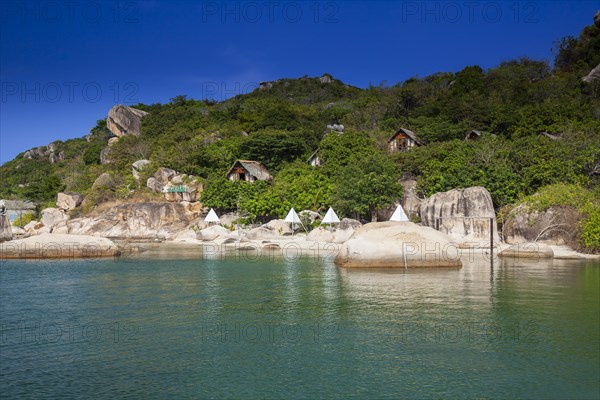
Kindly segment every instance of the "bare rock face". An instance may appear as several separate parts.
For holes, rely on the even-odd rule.
[[[105,165],[111,163],[110,154],[111,148],[109,147],[105,147],[107,148],[102,149],[100,153],[100,158],[101,164]]]
[[[55,143],[51,143],[46,146],[42,146],[28,150],[23,153],[23,158],[32,159],[39,159],[46,160],[52,164],[56,163],[58,161],[64,160],[64,151],[57,152],[57,147]]]
[[[159,168],[153,177],[148,178],[146,185],[149,189],[157,193],[163,193],[166,200],[172,202],[182,202],[180,201],[195,202],[197,199],[197,194],[202,191],[202,186],[194,176],[181,175],[177,171],[167,168]]]
[[[82,194],[71,192],[62,192],[57,194],[57,198],[56,203],[57,208],[67,213],[77,207],[80,206],[85,196]]]
[[[512,210],[507,217],[503,227],[504,241],[510,244],[514,244],[532,242],[542,242],[556,245],[571,244],[576,242],[577,226],[580,216],[579,212],[575,209],[571,207],[551,207],[545,211],[541,211],[530,210],[526,205],[519,205]]]
[[[585,82],[590,83],[591,83],[600,79],[600,64],[593,68],[588,75],[581,79]]]
[[[69,215],[60,210],[56,208],[47,208],[42,211],[41,216],[41,222],[44,226],[48,232],[52,232],[54,227],[61,222],[67,221],[69,219]]]
[[[498,239],[497,225],[494,221],[496,217],[491,196],[484,187],[472,187],[464,189],[456,189],[445,192],[436,193],[421,203],[419,209],[422,225],[435,228],[439,226],[439,231],[448,235],[463,246],[474,245],[488,245],[490,236],[490,218],[494,218],[493,228],[494,240]]]
[[[319,81],[322,83],[331,83],[332,81],[332,77],[329,75],[325,74],[319,78]]]
[[[594,24],[598,27],[600,27],[600,10],[599,10],[595,13],[594,18]]]
[[[80,234],[114,238],[158,239],[175,239],[182,231],[186,230],[194,218],[194,214],[183,205],[179,203],[128,203],[115,206],[97,217],[93,218],[84,218],[67,221],[68,231],[72,234]]]
[[[109,110],[107,121],[107,127],[115,136],[119,137],[127,135],[132,135],[139,136],[141,131],[141,119],[148,114],[147,112],[120,104],[113,107]]]
[[[338,254],[335,259],[335,264],[340,267],[353,268],[402,268],[425,267],[461,267],[460,252],[449,236],[432,228],[420,226],[410,222],[388,222],[372,222],[357,229],[347,241],[343,243]]]
[[[8,215],[0,215],[0,242],[8,241],[12,240],[13,234],[10,221]]]

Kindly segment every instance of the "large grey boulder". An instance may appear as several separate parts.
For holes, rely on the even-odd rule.
[[[60,222],[68,221],[69,217],[68,214],[56,208],[47,208],[41,211],[41,222],[47,230],[48,232],[52,232],[53,227]]]
[[[372,222],[357,229],[349,239],[342,245],[338,254],[335,259],[335,264],[340,267],[353,268],[402,268],[425,267],[461,267],[460,252],[457,246],[449,236],[432,228],[420,226],[410,222]]]
[[[268,223],[261,225],[261,227],[269,230],[275,235],[283,236],[284,235],[289,235],[292,233],[291,224],[286,222],[282,219],[276,219],[268,222]],[[299,224],[296,224],[296,228],[300,228]]]
[[[57,194],[56,205],[58,209],[67,212],[79,206],[82,202],[85,196],[82,194],[71,192],[61,192]]]
[[[199,231],[196,235],[197,240],[209,241],[213,241],[220,238],[226,238],[231,235],[231,231],[219,225],[214,225]]]
[[[347,218],[343,218],[340,222],[336,227],[337,230],[346,230],[353,229],[353,230],[361,227],[362,225],[358,220]]]
[[[110,108],[107,119],[107,127],[115,136],[119,137],[127,135],[132,135],[139,136],[141,132],[141,119],[148,114],[147,112],[120,104]]]
[[[115,184],[115,183],[114,179],[110,173],[103,173],[96,179],[92,185],[92,190],[113,189]]]
[[[21,259],[28,258],[37,259],[60,258],[81,258],[104,257],[110,257],[119,255],[119,249],[113,242],[107,239],[88,236],[43,233],[36,236],[15,240],[9,243],[3,243],[0,247],[0,259]]]
[[[112,162],[110,158],[110,154],[111,148],[109,147],[105,147],[107,148],[102,149],[100,153],[100,163],[104,165],[109,164]]]
[[[577,210],[571,207],[551,207],[544,211],[533,210],[525,205],[521,204],[510,211],[505,220],[503,227],[503,237],[505,242],[511,244],[534,242],[541,242],[555,245],[572,244],[576,241],[578,220],[582,217]]]
[[[0,242],[9,241],[13,238],[13,234],[10,221],[8,215],[1,215],[0,213]]]
[[[489,246],[490,234],[490,219],[493,218],[492,229],[495,242],[498,238],[496,216],[490,193],[484,187],[472,187],[463,189],[456,189],[445,192],[436,193],[421,203],[419,210],[422,224],[429,227],[438,228],[442,232],[448,235],[462,246]]]

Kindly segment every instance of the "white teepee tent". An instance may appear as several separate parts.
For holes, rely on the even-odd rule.
[[[409,219],[400,204],[398,204],[398,205],[392,216],[390,217],[390,221],[397,221],[404,222],[409,221]]]
[[[211,208],[209,212],[205,218],[204,221],[209,223],[214,222],[215,222],[217,223],[221,221],[213,209]]]
[[[298,215],[294,209],[295,208],[291,208],[289,212],[285,218],[284,221],[292,224],[292,235],[295,229],[294,225],[297,223],[301,224],[303,227],[303,225]]]
[[[332,224],[339,223],[340,221],[337,215],[334,210],[330,207],[327,212],[321,223],[322,225],[323,223]]]

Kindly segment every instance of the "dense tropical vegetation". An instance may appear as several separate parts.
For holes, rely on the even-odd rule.
[[[318,78],[283,79],[272,82],[272,86],[220,102],[209,99],[195,100],[179,94],[166,104],[132,105],[151,114],[143,118],[142,135],[121,138],[110,148],[110,164],[102,164],[100,154],[111,135],[104,120],[99,121],[86,138],[55,142],[57,152],[64,151],[64,159],[50,165],[43,157],[25,158],[21,155],[1,167],[0,198],[27,198],[41,203],[50,202],[61,189],[90,194],[93,181],[103,172],[111,172],[122,184],[113,196],[127,198],[144,191],[145,187],[131,177],[131,163],[140,159],[152,160],[151,173],[161,166],[201,177],[204,185],[203,203],[220,211],[242,210],[252,218],[263,216],[283,217],[289,208],[320,210],[332,205],[344,215],[369,219],[378,208],[388,206],[402,195],[401,178],[416,178],[421,197],[456,188],[480,185],[488,189],[497,208],[518,202],[550,185],[575,185],[590,194],[592,207],[585,210],[583,236],[591,248],[598,247],[598,212],[600,161],[600,82],[585,83],[581,78],[600,62],[600,28],[591,24],[576,38],[565,38],[556,43],[554,64],[525,58],[503,62],[497,67],[485,70],[478,66],[468,66],[456,73],[443,72],[424,77],[415,77],[392,86],[383,84],[362,89],[347,85],[335,79],[325,83]],[[274,181],[252,184],[226,181],[224,175],[237,158],[261,161],[274,175]],[[387,139],[400,127],[411,128],[427,145],[389,156],[386,151]],[[309,166],[306,161],[317,148],[325,164],[318,168]],[[473,128],[484,133],[479,141],[464,141],[464,134]],[[331,124],[344,124],[344,133],[326,128]]]

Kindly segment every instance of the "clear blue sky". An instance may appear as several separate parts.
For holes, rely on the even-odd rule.
[[[595,11],[600,9],[600,1],[400,1],[396,2],[290,1],[223,2],[219,1],[25,1],[1,0],[0,5],[0,79],[1,83],[0,114],[0,163],[4,163],[29,148],[84,135],[117,103],[127,104],[165,102],[177,94],[221,100],[252,89],[260,81],[285,77],[318,76],[327,72],[349,84],[361,87],[384,82],[391,85],[417,75],[422,76],[441,71],[457,71],[468,65],[478,64],[484,68],[496,66],[502,61],[524,56],[552,61],[553,41],[567,35],[578,35],[584,26],[591,24]]]

